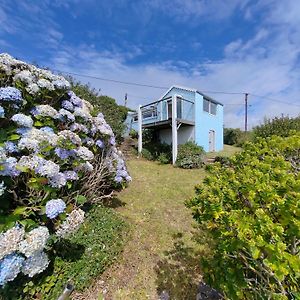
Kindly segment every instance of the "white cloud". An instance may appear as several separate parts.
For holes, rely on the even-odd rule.
[[[5,10],[0,8],[0,19],[1,23],[0,34],[9,30],[20,35],[26,32],[36,35],[41,47],[45,47],[45,41],[49,52],[49,60],[43,64],[55,69],[123,81],[141,83],[168,87],[174,84],[205,90],[248,92],[255,94],[271,97],[300,105],[299,51],[300,47],[300,5],[298,1],[262,0],[255,2],[236,0],[217,1],[175,0],[171,2],[159,0],[145,1],[142,6],[137,6],[137,10],[143,10],[144,23],[151,18],[151,10],[156,9],[172,16],[178,21],[183,22],[213,18],[219,21],[227,19],[237,10],[250,20],[256,16],[258,11],[262,12],[264,16],[253,37],[247,39],[242,36],[224,46],[224,58],[217,60],[211,60],[207,62],[194,63],[181,60],[175,61],[171,59],[158,63],[131,64],[130,60],[143,54],[143,48],[136,45],[127,45],[127,50],[121,52],[117,44],[108,50],[100,52],[94,45],[80,44],[75,47],[66,43],[59,27],[53,18],[51,7],[57,5],[67,7],[71,1],[57,1],[43,0],[39,5],[29,6],[23,3],[23,9],[29,12],[31,10],[36,13],[29,15],[28,20],[17,18],[9,22]],[[129,94],[129,105],[133,108],[140,104],[155,100],[163,94],[165,90],[118,84],[110,82],[78,77],[83,82],[89,81],[96,89],[101,88],[101,93],[114,97],[122,105],[125,93]],[[283,114],[298,115],[300,107],[282,104],[261,98],[250,96],[249,124],[254,125],[262,121],[264,116],[271,116]],[[243,127],[243,95],[233,95],[211,94],[215,98],[225,104],[225,126]],[[194,41],[190,47],[205,47]],[[36,26],[40,27],[41,31],[35,32]],[[76,8],[72,12],[76,17]],[[118,5],[125,5],[125,0]],[[107,14],[113,13],[108,9]]]

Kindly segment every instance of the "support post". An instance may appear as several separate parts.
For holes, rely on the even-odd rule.
[[[142,151],[142,114],[141,105],[139,105],[138,110],[138,154],[140,155]]]
[[[249,131],[248,130],[248,93],[245,93],[245,132]]]
[[[172,159],[173,165],[175,165],[177,157],[177,146],[178,142],[177,137],[178,132],[177,131],[177,95],[173,95],[172,98]]]

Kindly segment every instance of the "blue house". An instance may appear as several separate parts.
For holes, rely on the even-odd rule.
[[[219,151],[223,149],[223,104],[195,89],[176,86],[172,86],[160,99],[154,102],[138,107],[137,111],[133,112],[129,112],[126,120],[127,130],[127,134],[132,129],[138,131],[139,135],[139,153],[142,149],[142,130],[148,128],[156,131],[160,141],[168,144],[172,144],[173,156],[173,163],[175,163],[177,155],[177,145],[186,143],[188,141],[193,141],[200,146],[207,152]]]

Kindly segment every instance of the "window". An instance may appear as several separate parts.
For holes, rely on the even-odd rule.
[[[134,122],[138,121],[138,115],[134,115],[133,120]]]
[[[203,110],[207,112],[209,112],[209,105],[210,101],[204,98],[203,101]]]
[[[216,115],[217,111],[217,104],[209,100],[204,98],[203,101],[203,109],[204,111],[214,115]]]
[[[216,115],[217,109],[217,104],[212,102],[210,102],[210,113],[214,115]]]

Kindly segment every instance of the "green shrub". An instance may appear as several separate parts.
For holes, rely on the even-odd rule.
[[[141,153],[142,157],[148,160],[154,160],[152,153],[147,149],[145,148],[143,148]]]
[[[176,163],[177,166],[183,168],[188,169],[195,168],[199,168],[203,165],[203,161],[205,152],[201,146],[199,146],[193,142],[188,142],[186,143],[178,146],[178,153]]]
[[[134,139],[137,139],[138,137],[138,132],[136,131],[137,130],[131,129],[129,133],[129,136]]]
[[[210,168],[210,175],[196,189],[196,196],[186,204],[192,208],[194,217],[202,227],[215,241],[211,255],[206,256],[203,262],[203,270],[205,274],[205,280],[210,284],[223,292],[227,299],[300,299],[300,221],[300,183],[299,179],[300,161],[300,133],[286,138],[276,137],[258,140],[258,142],[246,144],[244,151],[230,158],[230,167],[224,166],[218,163]]]
[[[161,164],[168,164],[170,163],[172,159],[171,155],[169,155],[166,153],[160,153],[160,154],[157,159]]]
[[[147,159],[150,160],[156,160],[162,163],[170,163],[172,158],[172,146],[165,143],[162,143],[154,141],[151,142],[146,143],[148,144],[143,145],[142,155]]]
[[[228,145],[234,145],[239,147],[243,146],[244,143],[251,140],[251,132],[244,132],[242,131],[238,128],[224,128],[224,143]]]
[[[263,124],[255,127],[253,130],[254,136],[256,138],[260,137],[265,138],[274,135],[285,137],[294,134],[290,131],[300,131],[300,116],[299,116],[295,118],[291,118],[287,116],[283,116],[281,117],[276,117],[272,119],[265,119]]]
[[[39,299],[48,300],[57,299],[59,295],[63,290],[66,283],[70,281],[74,284],[76,291],[81,291],[90,286],[93,280],[103,272],[118,256],[123,246],[125,234],[127,230],[127,226],[111,209],[98,206],[92,209],[88,214],[85,223],[74,236],[55,246],[55,258],[48,270],[39,277],[35,277],[27,283],[23,282],[24,278],[19,277],[12,283],[0,291],[0,298],[20,300]]]

